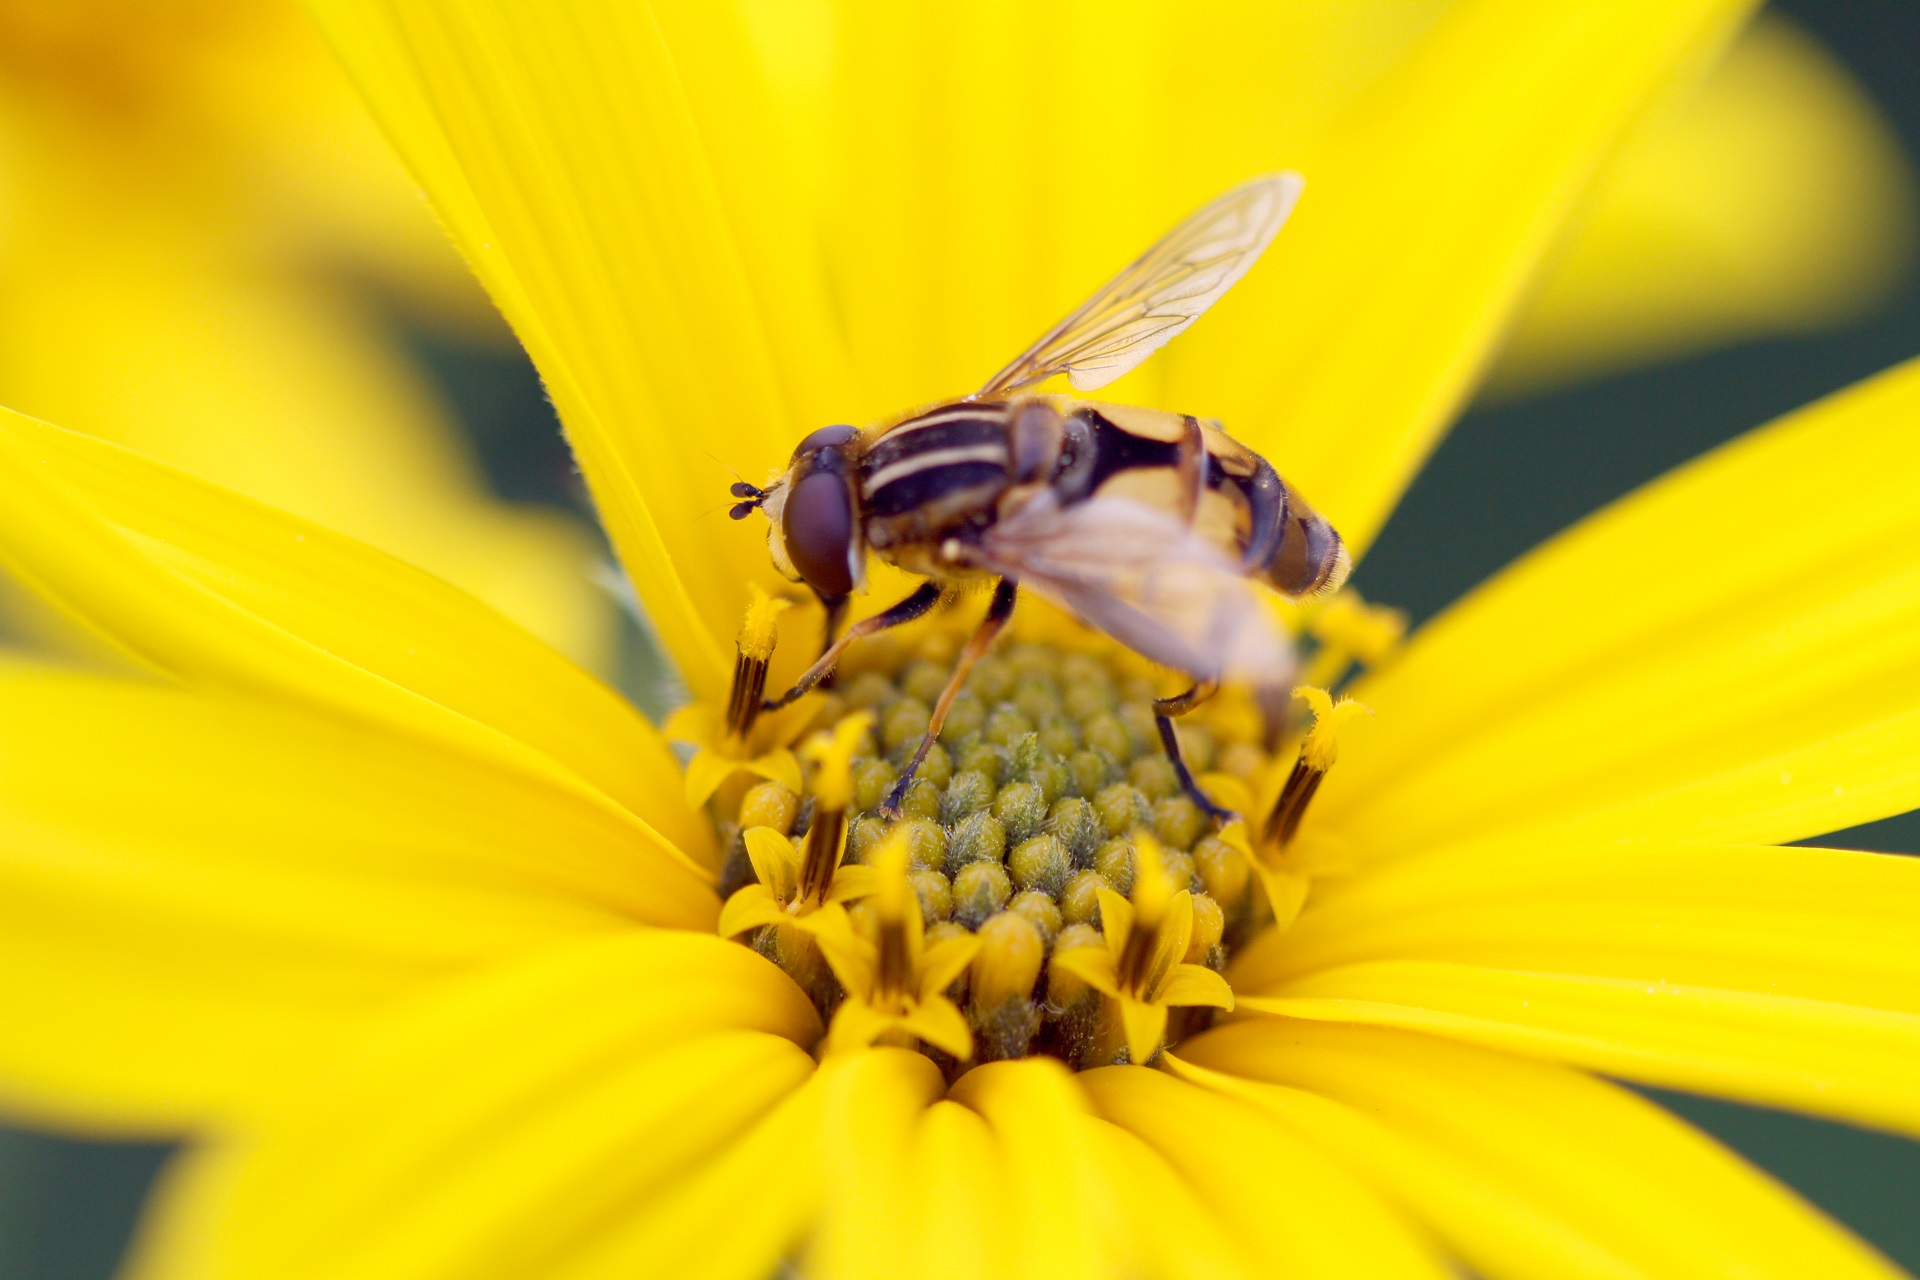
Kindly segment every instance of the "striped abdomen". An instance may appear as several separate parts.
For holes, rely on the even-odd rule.
[[[1337,531],[1281,479],[1268,461],[1227,434],[1217,423],[1165,411],[1082,401],[1072,403],[1071,418],[1084,424],[1093,463],[1081,477],[1066,479],[1080,497],[1115,493],[1171,510],[1187,502],[1197,528],[1239,560],[1250,576],[1259,576],[1288,597],[1299,598],[1335,591],[1345,580],[1350,563]],[[1183,441],[1190,440],[1196,428],[1204,451],[1197,475],[1182,468]]]

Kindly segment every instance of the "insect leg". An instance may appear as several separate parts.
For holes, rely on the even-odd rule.
[[[1230,821],[1235,815],[1213,803],[1198,786],[1182,756],[1172,717],[1184,715],[1212,697],[1219,687],[1215,680],[1200,681],[1183,693],[1169,698],[1156,699],[1154,703],[1156,727],[1167,755],[1174,767],[1177,778],[1183,790],[1208,817],[1220,823]]]
[[[883,801],[880,812],[891,818],[897,818],[907,789],[942,728],[945,719],[972,666],[983,656],[1012,613],[1017,599],[1017,584],[1012,578],[1002,578],[997,585],[984,618],[960,654],[948,682],[931,714],[928,727],[913,757]]]
[[[849,597],[845,595],[831,597],[815,592],[824,611],[823,633],[820,654],[822,658],[832,648],[849,603]]]
[[[843,636],[829,644],[818,660],[801,675],[792,688],[778,697],[763,701],[762,710],[773,711],[788,705],[815,687],[834,667],[842,654],[853,642],[886,629],[915,620],[930,610],[943,596],[943,587],[929,579],[907,597],[886,610],[853,624]]]

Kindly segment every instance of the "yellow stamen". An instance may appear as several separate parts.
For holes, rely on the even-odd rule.
[[[1293,695],[1307,703],[1315,719],[1301,746],[1300,753],[1268,817],[1263,833],[1264,842],[1273,849],[1283,849],[1291,842],[1317,790],[1337,759],[1339,736],[1344,723],[1360,713],[1372,714],[1371,709],[1349,698],[1334,699],[1325,690],[1310,686],[1296,688]]]
[[[760,714],[770,660],[776,643],[778,618],[790,605],[789,601],[772,597],[756,584],[749,584],[750,602],[737,638],[736,663],[730,689],[726,720],[727,735],[734,744],[743,744]]]
[[[844,856],[847,810],[853,795],[851,760],[874,722],[872,711],[859,711],[840,720],[829,734],[817,735],[801,748],[802,757],[817,767],[814,782],[815,810],[807,833],[800,887],[800,897],[814,902],[824,897]]]
[[[1294,690],[1294,696],[1306,702],[1314,717],[1314,722],[1302,745],[1300,759],[1308,768],[1323,774],[1329,771],[1337,758],[1339,734],[1344,724],[1358,714],[1372,714],[1371,709],[1349,698],[1334,699],[1322,688],[1303,686]]]
[[[749,584],[750,602],[737,638],[737,647],[741,654],[764,662],[770,659],[776,643],[778,618],[791,606],[791,601],[771,596],[757,584]]]

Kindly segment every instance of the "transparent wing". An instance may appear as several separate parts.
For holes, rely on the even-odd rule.
[[[1149,659],[1202,679],[1225,677],[1264,686],[1281,684],[1292,676],[1292,648],[1260,599],[1259,588],[1245,577],[1231,557],[1172,516],[1128,498],[1101,498],[1063,507],[1051,492],[1042,491],[1017,512],[1004,517],[983,535],[977,551],[983,567],[1008,575]]]
[[[1301,176],[1285,171],[1257,179],[1224,194],[1181,223],[990,380],[976,395],[1003,394],[1065,372],[1077,391],[1092,391],[1122,376],[1193,323],[1250,269],[1290,215],[1304,185]]]

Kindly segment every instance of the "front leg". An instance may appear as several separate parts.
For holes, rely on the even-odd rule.
[[[857,622],[842,636],[828,645],[821,656],[787,692],[762,704],[762,710],[773,711],[788,705],[811,690],[832,670],[847,647],[857,640],[916,619],[928,612],[942,597],[945,589],[930,579],[909,596],[883,612]]]
[[[1155,699],[1154,705],[1156,726],[1165,751],[1175,769],[1177,779],[1186,795],[1214,822],[1222,825],[1233,820],[1236,815],[1214,804],[1198,786],[1184,760],[1171,717],[1186,714],[1212,697],[1218,687],[1217,681],[1207,680],[1198,682],[1183,693],[1170,698]]]
[[[951,706],[972,667],[985,653],[1012,613],[1017,599],[1017,585],[1012,578],[1002,578],[997,585],[985,616],[957,660],[948,682],[931,714],[928,727],[912,759],[885,798],[880,811],[888,818],[898,818],[905,793],[941,730]]]

